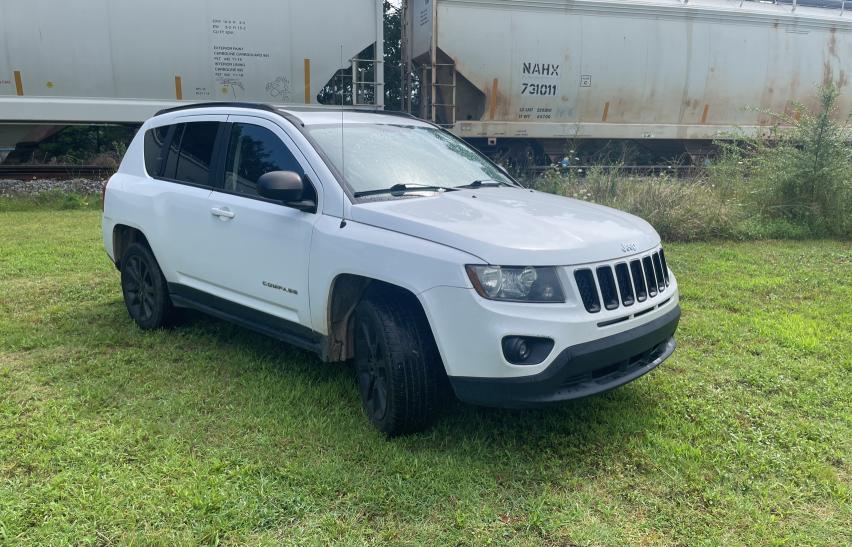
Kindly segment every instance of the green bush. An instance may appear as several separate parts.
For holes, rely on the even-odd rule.
[[[813,236],[851,237],[852,230],[852,135],[847,124],[849,116],[842,123],[837,121],[837,89],[832,86],[820,88],[820,109],[813,113],[800,104],[795,106],[792,115],[769,113],[778,122],[768,138],[746,138],[720,143],[721,154],[710,170],[710,178],[729,195],[736,195],[750,212],[778,225],[781,220],[806,228]]]
[[[734,228],[733,238],[740,240],[792,239],[797,240],[810,239],[817,237],[808,226],[783,218],[770,218],[762,216],[753,216],[742,219]]]
[[[41,164],[91,164],[107,167],[117,167],[127,147],[138,129],[138,125],[70,125],[64,127],[38,144],[36,148],[27,154],[18,156],[16,161]]]

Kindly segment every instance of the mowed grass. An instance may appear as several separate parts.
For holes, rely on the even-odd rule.
[[[450,404],[434,431],[388,441],[372,430],[361,412],[350,365],[321,363],[313,356],[238,327],[195,314],[172,331],[142,332],[130,321],[122,303],[117,274],[102,249],[97,211],[33,211],[0,213],[0,544],[247,543],[574,544],[852,544],[850,477],[852,465],[852,245],[826,241],[669,245],[667,256],[681,283],[683,314],[675,356],[650,375],[610,393],[545,410],[509,411]]]

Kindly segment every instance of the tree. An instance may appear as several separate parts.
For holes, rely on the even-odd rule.
[[[386,110],[401,111],[403,106],[402,95],[402,77],[403,63],[401,47],[402,9],[398,2],[384,1],[384,50],[383,65],[385,81],[384,91],[385,95],[385,106]],[[341,68],[316,97],[320,104],[352,104],[352,87],[351,68]],[[360,68],[359,81],[375,81],[373,64],[361,64]],[[359,86],[358,93],[358,101],[362,103],[373,100],[371,87]],[[357,56],[362,59],[375,59],[375,49],[372,44]]]
[[[399,111],[403,109],[402,92],[402,73],[404,68],[401,47],[402,15],[402,6],[396,6],[389,1],[384,0],[384,66],[385,88],[385,110]]]

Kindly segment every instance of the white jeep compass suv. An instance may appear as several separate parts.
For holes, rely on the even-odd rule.
[[[144,124],[104,192],[103,237],[107,252],[120,271],[124,299],[130,316],[144,330],[167,325],[177,307],[194,308],[316,352],[325,361],[353,360],[366,415],[379,430],[391,436],[428,427],[444,390],[451,389],[462,401],[491,406],[533,406],[586,396],[618,387],[652,370],[671,354],[680,313],[677,285],[653,227],[639,218],[605,207],[526,189],[470,146],[438,127],[405,115],[347,110],[285,108],[239,103],[196,104],[162,111]]]

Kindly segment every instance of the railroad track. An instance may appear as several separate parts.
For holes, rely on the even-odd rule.
[[[22,180],[43,179],[100,178],[107,178],[113,174],[115,170],[111,168],[87,165],[0,165],[0,179],[18,179]]]
[[[105,167],[84,165],[0,165],[0,179],[13,179],[26,180],[50,178],[54,179],[93,178],[106,179],[114,173],[114,169]],[[564,174],[571,173],[575,175],[584,176],[589,170],[597,168],[606,171],[616,171],[621,174],[639,176],[650,176],[666,174],[676,177],[686,177],[702,171],[703,167],[695,166],[673,165],[601,165],[597,166],[585,165],[573,165],[569,167],[555,167]],[[555,168],[553,166],[535,166],[521,170],[531,174],[537,174]]]
[[[655,165],[573,165],[566,167],[552,166],[554,165],[529,167],[525,170],[531,173],[541,173],[553,169],[561,172],[565,174],[569,173],[580,176],[584,176],[591,170],[597,169],[606,172],[616,172],[623,175],[644,176],[655,176],[664,174],[676,177],[688,177],[706,171],[705,167],[694,165]]]

